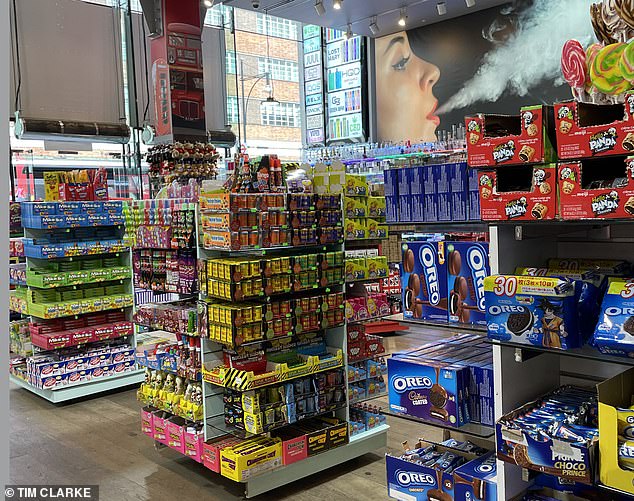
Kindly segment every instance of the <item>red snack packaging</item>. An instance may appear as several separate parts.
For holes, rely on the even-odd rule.
[[[92,188],[93,200],[99,201],[108,200],[108,187],[107,172],[105,168],[100,168],[96,170],[91,172],[92,182]]]

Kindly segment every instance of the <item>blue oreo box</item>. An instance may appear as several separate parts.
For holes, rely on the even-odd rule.
[[[397,196],[386,196],[386,222],[399,222],[399,212],[398,207],[399,205]]]
[[[489,244],[485,242],[447,242],[446,249],[448,308],[448,318],[450,322],[480,325],[486,325],[486,315],[484,281],[485,277],[490,275],[489,252]]]
[[[399,195],[398,200],[398,209],[397,207],[398,221],[401,222],[411,222],[412,220],[411,201],[411,197],[408,193],[407,195]]]
[[[497,485],[496,458],[495,454],[491,452],[469,462],[461,466],[454,471],[454,501],[497,501]]]
[[[469,378],[469,368],[460,364],[447,364],[443,362],[430,360],[426,361],[422,358],[402,355],[388,359],[388,384],[389,406],[391,412],[411,416],[434,423],[440,423],[447,426],[456,427],[462,426],[468,422],[468,417],[464,415],[464,408],[461,404],[468,392]]]
[[[481,220],[479,190],[479,182],[478,171],[475,169],[467,168],[468,199],[467,198],[468,208],[468,218],[472,221],[477,221]]]
[[[422,180],[424,195],[424,222],[434,222],[438,220],[437,209],[437,201],[436,180],[434,166],[424,166],[422,169]]]
[[[580,329],[579,301],[582,289],[588,289],[589,284],[571,281],[555,277],[541,277],[497,275],[485,278],[486,316],[488,337],[492,339],[559,349],[568,349],[580,347],[585,341]],[[590,304],[594,301],[589,293],[588,297]]]
[[[408,170],[410,171],[409,177],[410,187],[410,193],[413,195],[420,195],[424,194],[423,177],[423,171],[424,167],[416,166],[418,167],[412,167]]]
[[[634,351],[634,279],[610,278],[608,282],[607,290],[603,299],[600,317],[595,329],[593,341],[599,350],[605,354],[621,356],[631,356]]]
[[[404,318],[416,320],[423,320],[447,323],[447,269],[445,259],[445,241],[405,241],[402,245],[402,260],[400,270],[401,275],[403,312]]]
[[[411,194],[410,187],[411,182],[411,178],[410,167],[403,168],[397,169],[398,192],[399,196],[407,195]]]
[[[384,188],[386,197],[393,196],[398,196],[398,178],[397,169],[388,169],[384,171]]]
[[[468,194],[468,184],[466,168],[466,163],[453,163],[446,166],[451,197],[452,217],[452,221],[467,221],[468,203],[467,204]]]

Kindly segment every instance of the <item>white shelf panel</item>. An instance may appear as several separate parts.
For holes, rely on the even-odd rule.
[[[351,437],[348,444],[322,453],[266,473],[257,476],[245,483],[245,497],[251,498],[316,473],[322,471],[381,448],[387,446],[387,437],[388,425],[383,425]]]
[[[40,389],[21,379],[11,374],[10,375],[10,381],[15,384],[53,403],[59,403],[123,387],[140,383],[144,380],[144,371],[140,370],[136,370],[113,376],[108,376],[102,379],[91,381],[84,383],[60,388],[53,390]]]

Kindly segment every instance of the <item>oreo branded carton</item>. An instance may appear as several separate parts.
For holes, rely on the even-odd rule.
[[[600,317],[595,329],[593,341],[597,348],[604,354],[623,356],[634,356],[634,279],[609,278],[607,290],[602,303]]]
[[[403,286],[402,294],[403,314],[405,319],[416,320],[422,320],[446,323],[448,303],[447,294],[447,268],[445,260],[445,241],[425,240],[427,241],[404,241],[402,245],[401,282]]]
[[[448,297],[448,316],[449,322],[482,325],[486,325],[484,282],[485,277],[490,275],[489,252],[489,244],[485,242],[446,242],[447,285]]]
[[[399,355],[388,359],[388,384],[389,406],[391,412],[412,416],[427,421],[443,424],[447,426],[458,427],[469,422],[465,412],[466,406],[462,403],[467,401],[469,381],[469,368],[461,363],[451,364],[436,360],[425,360],[424,358],[405,355]]]
[[[488,337],[495,340],[525,344],[565,350],[580,347],[584,341],[579,329],[579,316],[578,311],[579,295],[574,282],[555,277],[543,277],[494,275],[485,278],[486,319]]]
[[[469,462],[461,466],[454,471],[454,501],[497,501],[497,486],[496,457],[493,451]]]

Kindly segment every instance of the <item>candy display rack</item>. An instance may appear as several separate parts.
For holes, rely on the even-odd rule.
[[[221,249],[199,249],[200,258],[207,260],[246,257],[265,263],[271,259],[291,257],[292,276],[297,280],[302,273],[319,272],[321,277],[315,284],[313,279],[299,288],[294,286],[277,294],[266,294],[251,298],[251,302],[263,302],[265,311],[273,302],[291,300],[296,307],[302,302],[302,315],[310,314],[314,307],[304,304],[302,298],[321,296],[319,309],[322,320],[317,332],[307,333],[312,328],[299,330],[300,322],[295,321],[289,335],[279,339],[268,340],[266,334],[259,340],[247,342],[241,347],[232,347],[232,343],[220,343],[207,337],[202,339],[204,415],[205,441],[209,442],[227,435],[245,436],[244,432],[227,425],[224,413],[225,407],[223,396],[226,389],[246,391],[298,380],[310,376],[328,375],[339,368],[346,368],[347,341],[343,319],[343,300],[333,303],[330,299],[343,292],[343,269],[339,278],[323,280],[332,264],[335,254],[344,252],[341,241],[312,244],[267,248],[237,250]],[[331,467],[358,456],[385,446],[388,426],[384,425],[351,437],[348,442],[340,446],[260,474],[244,480],[246,497],[252,497]],[[270,355],[265,372],[257,375],[224,366],[226,349],[248,350],[254,348],[273,347],[278,343],[300,343],[304,336],[323,336],[328,355],[304,356],[304,364],[289,366],[280,359],[281,363],[275,362],[277,355]],[[316,415],[332,414],[342,422],[349,422],[348,392],[344,392],[344,402],[335,405]],[[323,324],[323,320],[334,308],[341,312],[340,322]],[[344,383],[347,388],[347,370],[343,370]],[[323,256],[313,263],[310,255]],[[291,317],[298,312],[281,315]],[[326,267],[323,260],[330,261]]]
[[[98,202],[22,202],[22,224],[24,228],[24,253],[26,257],[26,285],[18,294],[23,312],[29,315],[34,357],[51,355],[49,365],[39,357],[41,366],[34,363],[37,358],[27,358],[22,364],[14,358],[10,376],[12,382],[52,402],[56,403],[131,385],[142,381],[143,375],[135,366],[132,354],[136,343],[131,317],[132,298],[129,249],[123,242],[123,202],[117,201]],[[82,353],[94,357],[90,364],[81,359]],[[123,341],[110,344],[103,350],[103,341]],[[80,352],[68,352],[76,347]]]

